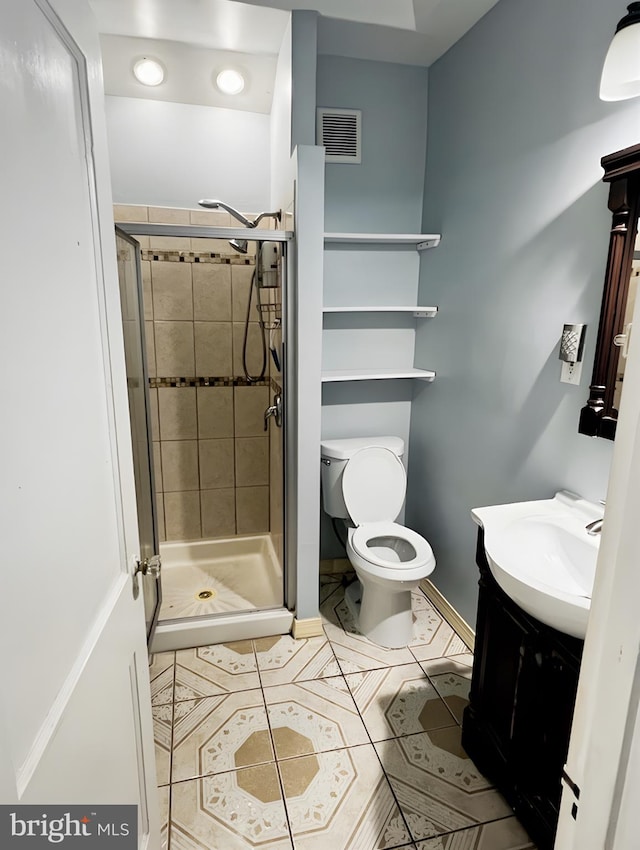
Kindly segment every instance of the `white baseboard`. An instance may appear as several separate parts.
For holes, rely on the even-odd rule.
[[[292,628],[292,634],[295,639],[304,639],[319,636],[324,634],[321,617],[316,618],[298,619],[294,618]]]
[[[420,584],[420,588],[438,611],[470,649],[473,653],[475,641],[475,632],[456,610],[441,593],[429,579],[425,579]]]

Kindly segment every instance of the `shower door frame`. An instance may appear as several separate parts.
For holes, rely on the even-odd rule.
[[[159,541],[158,520],[155,497],[155,474],[151,442],[151,410],[148,381],[148,361],[145,334],[142,274],[140,252],[140,243],[116,224],[115,228],[116,246],[119,237],[133,249],[135,274],[135,293],[131,293],[134,297],[140,345],[138,364],[141,368],[144,383],[143,388],[144,416],[147,435],[147,450],[144,460],[148,466],[150,489],[148,504],[143,505],[144,497],[136,492],[140,554],[140,561],[144,563],[148,559],[159,555]],[[156,597],[155,609],[151,621],[147,620],[147,644],[151,645],[159,619],[162,602],[162,575],[143,574],[140,579],[146,609],[148,594],[152,591]],[[147,511],[151,526],[151,540],[140,525],[140,511]],[[139,449],[136,444],[135,427],[132,412],[130,408],[132,447],[135,467]],[[135,376],[129,374],[128,347],[126,334],[123,329],[125,348],[125,362],[128,381]],[[118,270],[118,281],[121,288],[121,298],[123,284]],[[120,305],[124,326],[124,304]],[[139,483],[136,474],[136,490]]]
[[[283,436],[283,468],[283,608],[293,613],[296,608],[296,593],[295,570],[292,560],[292,540],[296,539],[289,525],[291,519],[289,507],[292,503],[295,482],[290,483],[290,474],[295,468],[295,448],[296,444],[294,406],[289,396],[295,373],[295,338],[290,317],[295,314],[293,308],[295,296],[293,253],[291,249],[295,235],[292,231],[272,230],[257,228],[165,224],[142,222],[126,222],[116,221],[115,226],[133,239],[141,236],[204,238],[225,240],[238,239],[260,242],[268,241],[281,243],[286,249],[283,253],[282,344],[283,351],[281,376],[284,397]],[[162,622],[170,623],[204,621],[222,615],[213,614]],[[268,610],[276,611],[280,608],[232,612],[227,612],[228,616],[260,614]]]

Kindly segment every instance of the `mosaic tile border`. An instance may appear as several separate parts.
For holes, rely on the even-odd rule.
[[[173,262],[190,263],[206,263],[251,266],[255,264],[255,257],[251,256],[224,254],[212,252],[161,251],[149,249],[141,250],[141,259],[147,261]]]
[[[270,378],[249,381],[246,377],[224,376],[196,377],[181,377],[152,377],[148,379],[150,389],[162,388],[201,387],[211,386],[216,387],[268,386],[272,386],[272,382]]]

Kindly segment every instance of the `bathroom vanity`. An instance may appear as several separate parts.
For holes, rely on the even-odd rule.
[[[462,737],[463,747],[479,768],[502,792],[540,850],[552,850],[559,812],[562,773],[567,753],[584,640],[560,632],[527,613],[502,590],[491,573],[485,550],[485,529],[479,527],[476,559],[480,572],[475,654],[469,706],[465,709]]]

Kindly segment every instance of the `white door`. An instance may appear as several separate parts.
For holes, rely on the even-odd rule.
[[[136,509],[102,96],[98,38],[89,8],[80,0],[3,0],[0,4],[0,337],[0,643],[3,659],[3,683],[0,689],[0,803],[139,804],[140,847],[160,847],[150,702],[142,595],[134,600],[132,575],[137,547]]]

